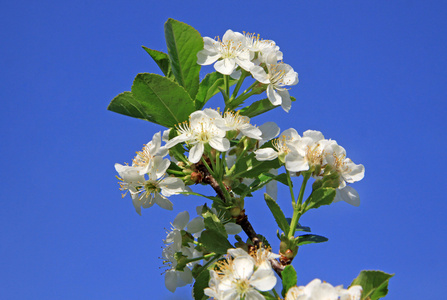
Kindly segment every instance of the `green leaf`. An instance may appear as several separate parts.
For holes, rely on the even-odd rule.
[[[118,95],[112,100],[107,108],[109,110],[121,114],[129,116],[136,118],[143,119],[152,122],[156,122],[154,118],[151,115],[147,114],[147,110],[145,106],[137,100],[136,100],[131,92],[127,91]]]
[[[169,57],[166,53],[159,51],[150,49],[144,46],[141,47],[151,56],[151,57],[157,64],[165,76],[171,79],[175,79],[172,73],[171,68]]]
[[[305,235],[299,236],[297,240],[297,246],[301,246],[307,244],[316,243],[320,243],[328,241],[328,238],[322,236],[311,234],[307,234]]]
[[[281,165],[278,159],[276,159],[269,161],[259,161],[255,159],[255,153],[250,153],[250,154],[240,159],[236,164],[235,169],[235,173],[236,173],[235,177],[250,178],[257,178],[260,174],[265,173],[272,169],[278,169]]]
[[[293,266],[291,265],[287,265],[281,273],[282,277],[283,288],[282,293],[282,295],[284,298],[288,290],[292,287],[297,285],[297,275],[295,270]]]
[[[278,106],[273,105],[270,100],[267,98],[255,102],[248,106],[240,110],[240,114],[251,118],[271,110]],[[295,97],[290,97],[292,101],[296,101]]]
[[[248,195],[253,196],[250,194],[262,188],[268,183],[276,176],[270,173],[263,173],[259,175],[257,179],[250,184],[250,186],[243,185],[242,189],[237,189],[237,191],[241,190],[241,193],[237,193],[242,197],[246,196]]]
[[[374,300],[379,299],[387,295],[388,291],[388,283],[390,278],[394,276],[394,274],[390,274],[380,271],[365,270],[360,272],[356,279],[354,279],[350,286],[357,285],[362,286],[363,290],[361,299],[370,300]]]
[[[204,270],[204,271],[200,273],[198,277],[196,279],[193,288],[193,296],[195,300],[198,300],[207,299],[206,295],[204,293],[204,289],[208,287],[209,286],[210,274],[209,270]]]
[[[228,236],[224,226],[221,222],[217,216],[210,211],[208,211],[202,215],[204,219],[205,228],[213,230],[221,234],[227,238]]]
[[[200,83],[198,92],[196,96],[195,103],[196,109],[201,110],[207,101],[220,91],[219,87],[220,88],[224,88],[224,82],[223,75],[217,72],[213,72],[206,75],[204,79]],[[231,87],[238,81],[230,78],[229,82]]]
[[[320,188],[318,189],[313,191],[306,202],[308,202],[308,207],[307,205],[306,210],[313,208],[317,208],[323,205],[328,205],[332,203],[335,197],[336,193],[336,189],[332,188]]]
[[[142,73],[137,75],[132,86],[131,92],[125,92],[114,98],[108,106],[108,110],[133,117],[143,119],[168,127],[172,127],[177,124],[187,120],[189,116],[195,109],[193,102],[186,91],[176,83],[162,76],[156,74]]]
[[[264,197],[267,204],[274,217],[276,222],[281,230],[285,233],[288,233],[290,229],[289,223],[287,221],[281,209],[275,200],[268,195],[268,194],[264,193]]]
[[[166,42],[167,42],[168,54],[170,59],[172,72],[177,82],[186,89],[193,100],[197,93],[199,86],[199,75],[201,67],[197,62],[197,53],[204,48],[204,44],[203,39],[198,31],[192,27],[182,22],[172,19],[168,19],[164,26]]]
[[[228,249],[233,247],[226,237],[220,233],[214,230],[210,229],[205,229],[207,230],[203,231],[199,239],[199,242],[203,244],[206,248],[208,251],[217,253],[218,254],[226,254]]]
[[[287,186],[288,186],[288,178],[287,180],[288,175],[286,173],[282,173],[282,174],[277,175],[274,179],[279,182]],[[293,188],[293,183],[292,186]]]

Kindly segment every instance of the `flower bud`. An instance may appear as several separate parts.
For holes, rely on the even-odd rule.
[[[196,172],[192,172],[190,176],[191,179],[195,184],[200,183],[202,182],[203,178],[203,176],[201,172],[194,171]]]
[[[236,218],[236,217],[240,216],[242,210],[240,210],[242,209],[238,207],[234,207],[229,210],[232,217]]]

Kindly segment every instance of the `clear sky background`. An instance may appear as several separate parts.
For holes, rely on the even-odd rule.
[[[107,111],[108,102],[117,94],[130,89],[134,77],[141,72],[160,73],[141,45],[166,52],[163,24],[170,17],[191,25],[204,36],[222,36],[226,30],[256,32],[277,42],[284,54],[284,60],[299,73],[300,83],[289,91],[297,100],[288,114],[279,108],[252,120],[258,125],[273,119],[283,130],[293,126],[301,133],[308,129],[319,130],[347,149],[348,157],[366,167],[365,179],[354,185],[361,197],[360,208],[339,202],[306,214],[300,221],[315,233],[329,237],[328,243],[303,246],[294,262],[300,285],[318,277],[335,285],[348,285],[362,269],[377,269],[396,274],[390,281],[388,299],[442,299],[446,264],[446,157],[447,5],[445,1],[299,1],[165,1],[3,1],[0,13],[0,74],[1,128],[0,157],[2,189],[0,207],[0,299],[190,299],[190,287],[180,288],[174,295],[165,289],[161,256],[162,240],[178,212],[188,210],[192,213],[204,200],[193,197],[173,197],[174,211],[170,212],[154,206],[137,215],[129,198],[121,199],[113,163],[130,162],[135,153],[163,127]],[[276,226],[260,194],[247,201],[247,213],[255,229],[267,237],[276,248]],[[288,190],[280,190],[279,204],[289,206]],[[218,95],[209,104],[223,107]],[[214,70],[211,66],[202,68],[203,75]]]

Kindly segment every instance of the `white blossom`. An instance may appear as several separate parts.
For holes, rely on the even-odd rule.
[[[254,65],[250,60],[250,50],[247,48],[245,36],[238,32],[234,32],[231,30],[227,30],[221,40],[214,40],[208,37],[204,37],[204,49],[197,53],[197,63],[200,65],[209,65],[215,63],[214,66],[215,70],[220,73],[226,75],[232,75],[238,66],[247,71]]]
[[[190,267],[185,267],[182,271],[176,270],[177,262],[174,256],[175,253],[178,252],[173,245],[169,245],[163,249],[162,256],[164,260],[164,263],[169,269],[165,271],[165,285],[168,290],[175,293],[176,288],[184,286],[192,283],[193,279],[192,273]],[[184,249],[181,254],[187,253],[188,249]]]
[[[280,136],[280,137],[272,141],[273,148],[269,147],[261,148],[255,151],[256,159],[259,161],[273,160],[279,157],[285,161],[286,169],[288,169],[289,165],[292,161],[288,158],[289,154],[293,155],[292,151],[289,147],[289,143],[301,138],[295,129],[291,128],[284,131]]]
[[[174,292],[176,288],[192,283],[192,275],[191,271],[195,264],[199,263],[199,261],[189,262],[183,270],[176,270],[177,265],[177,261],[174,256],[174,254],[180,252],[189,259],[195,258],[204,256],[202,252],[197,251],[193,243],[188,243],[188,245],[182,245],[182,231],[184,230],[197,238],[204,228],[203,219],[198,223],[199,217],[197,217],[189,221],[189,213],[185,211],[179,213],[171,224],[172,226],[171,230],[164,241],[167,245],[163,250],[162,255],[164,260],[164,264],[169,267],[165,274],[165,286],[172,292]]]
[[[285,300],[360,300],[362,289],[360,286],[353,286],[348,289],[344,289],[340,286],[335,287],[330,284],[326,282],[323,282],[319,279],[315,279],[305,286],[296,286],[289,289],[286,295]]]
[[[265,299],[260,292],[271,290],[276,284],[277,279],[272,268],[257,266],[254,258],[249,255],[242,254],[243,249],[230,249],[229,253],[237,254],[241,254],[234,258],[228,257],[226,262],[219,264],[219,270],[216,274],[211,271],[210,287],[205,289],[204,292],[206,295],[218,300],[225,299],[239,299],[252,300]]]
[[[355,189],[347,185],[347,183],[353,183],[359,181],[363,179],[365,170],[363,165],[353,163],[351,159],[347,158],[345,149],[334,142],[327,145],[324,150],[326,154],[325,155],[325,162],[336,170],[336,171],[340,176],[340,183],[336,195],[334,202],[340,201],[342,200],[352,205],[356,206],[360,206],[360,200],[359,195]]]
[[[296,85],[298,82],[298,75],[290,65],[281,62],[279,63],[276,62],[276,55],[272,53],[267,60],[272,63],[267,62],[266,65],[268,72],[266,72],[264,68],[260,66],[253,66],[250,70],[253,77],[260,82],[267,85],[267,96],[271,103],[276,106],[280,104],[287,113],[291,107],[291,99],[288,91],[286,87]]]
[[[189,152],[189,161],[193,163],[199,162],[204,152],[205,145],[209,144],[213,148],[222,152],[229,150],[230,145],[229,141],[225,138],[226,132],[223,128],[225,128],[225,122],[221,115],[217,111],[210,109],[204,109],[206,110],[193,112],[190,116],[189,122],[185,122],[179,125],[177,128],[179,135],[170,140],[166,143],[166,147],[170,148],[181,142],[185,142],[192,146]]]
[[[250,138],[261,140],[262,131],[255,126],[250,124],[250,119],[246,116],[241,116],[238,112],[226,111],[223,116],[224,120],[225,127],[224,129],[228,131],[237,131],[241,133],[241,134]]]
[[[132,164],[134,166],[141,167],[140,171],[140,175],[147,174],[152,167],[154,157],[157,156],[163,157],[168,154],[168,150],[165,146],[161,147],[161,143],[162,139],[161,132],[158,132],[153,135],[153,139],[146,144],[141,151],[137,152]]]
[[[265,63],[268,55],[274,53],[276,57],[276,61],[283,59],[283,55],[279,48],[274,41],[270,40],[261,39],[259,34],[249,33],[244,33],[246,39],[246,43],[247,47],[250,51],[250,58],[255,64]]]
[[[172,202],[167,197],[186,191],[184,183],[180,178],[170,177],[166,177],[166,171],[170,165],[170,161],[159,156],[155,156],[151,161],[151,167],[145,175],[140,175],[141,171],[144,167],[124,166],[119,164],[115,164],[115,168],[121,177],[121,190],[127,190],[130,192],[134,206],[138,214],[141,214],[141,207],[146,208],[150,207],[156,204],[165,209],[172,210],[173,206]],[[147,175],[148,179],[144,176]]]

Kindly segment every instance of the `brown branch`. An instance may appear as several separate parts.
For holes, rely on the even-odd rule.
[[[261,241],[258,237],[254,229],[249,221],[244,209],[240,213],[235,219],[237,224],[241,226],[241,227],[253,244],[254,248],[264,247],[263,246]],[[225,203],[226,202],[225,195],[219,185],[217,181],[209,172],[205,165],[201,162],[196,164],[197,170],[202,174],[201,178],[201,182],[208,184],[212,187],[217,194],[220,199]],[[285,265],[281,262],[275,259],[270,259],[270,262],[273,269],[278,275],[281,279],[282,277],[281,273],[284,269]]]

